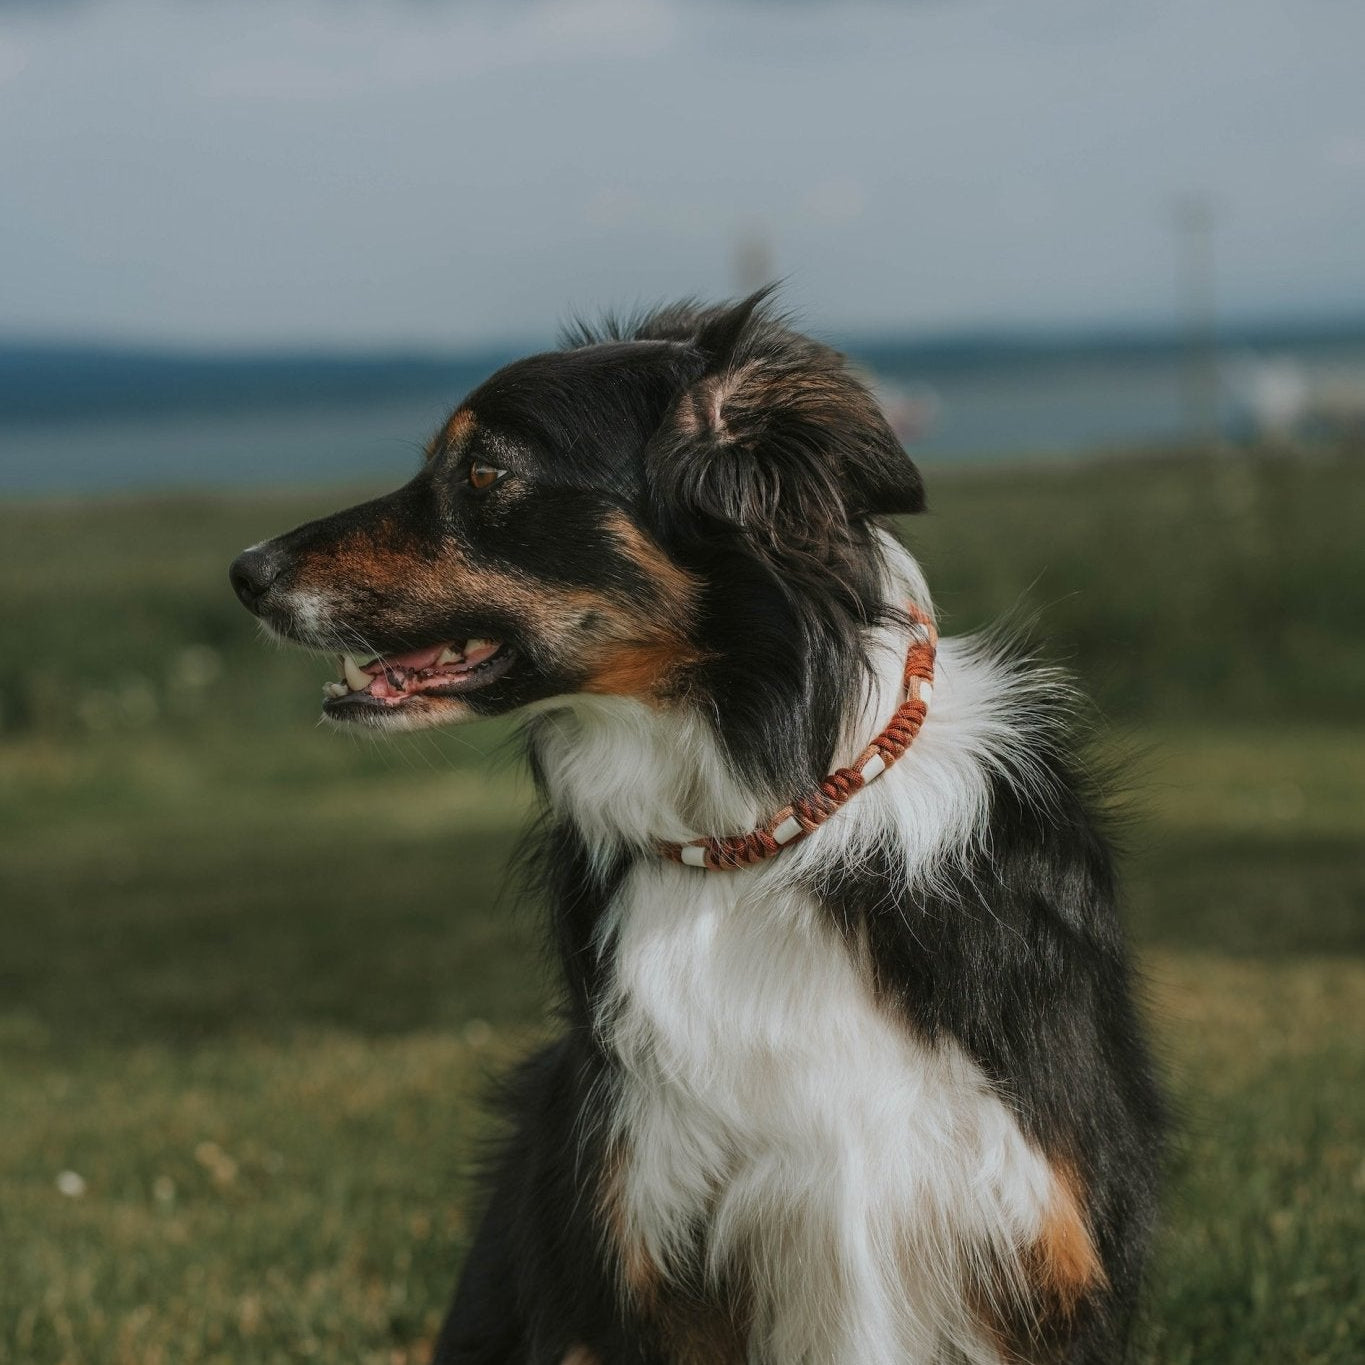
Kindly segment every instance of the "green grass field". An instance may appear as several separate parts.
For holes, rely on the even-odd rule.
[[[543,1028],[548,987],[538,962],[536,914],[499,890],[529,796],[501,728],[489,727],[377,745],[315,728],[320,663],[265,646],[226,588],[225,566],[237,548],[339,501],[323,493],[18,505],[0,512],[0,1363],[41,1365],[424,1361],[468,1236],[467,1176],[485,1125],[477,1101],[484,1080]],[[1140,1358],[1151,1365],[1352,1362],[1365,1358],[1365,739],[1365,463],[1162,460],[943,475],[931,481],[937,512],[910,527],[954,629],[1040,609],[1040,636],[1097,692],[1110,726],[1104,748],[1131,773],[1126,849],[1129,920],[1149,986],[1151,1024],[1181,1116]]]

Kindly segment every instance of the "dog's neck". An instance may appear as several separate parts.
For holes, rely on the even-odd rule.
[[[582,695],[564,699],[532,719],[532,748],[550,808],[574,820],[589,847],[601,854],[654,847],[659,840],[682,840],[747,831],[802,792],[757,792],[737,775],[712,724],[694,705],[658,707],[633,698]],[[851,670],[844,718],[835,752],[836,764],[849,763],[879,730],[899,702],[907,635],[900,628],[877,627],[867,632],[870,680]],[[929,597],[917,562],[888,535],[884,540],[886,602],[891,606],[911,601],[928,610]]]

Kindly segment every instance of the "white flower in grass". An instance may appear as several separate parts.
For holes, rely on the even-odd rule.
[[[57,1175],[55,1184],[58,1190],[62,1195],[71,1198],[79,1198],[87,1192],[87,1182],[80,1174],[72,1170],[64,1170]]]

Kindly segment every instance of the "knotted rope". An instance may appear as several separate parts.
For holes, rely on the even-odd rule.
[[[912,623],[902,687],[905,698],[881,733],[865,749],[852,766],[838,769],[823,779],[813,791],[780,810],[764,827],[743,835],[697,839],[686,843],[659,841],[659,853],[675,862],[712,871],[734,870],[761,862],[806,837],[899,759],[912,744],[925,719],[932,691],[937,635],[932,619],[912,603],[906,612]]]

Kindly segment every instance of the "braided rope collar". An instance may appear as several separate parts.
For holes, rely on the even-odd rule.
[[[703,838],[683,843],[660,841],[657,846],[662,856],[685,865],[711,871],[729,871],[756,864],[800,841],[830,818],[860,790],[887,770],[912,745],[925,719],[932,692],[937,634],[931,618],[912,603],[906,611],[913,625],[902,681],[905,698],[881,733],[864,750],[851,767],[840,768],[822,780],[814,791],[783,808],[765,826],[743,835]]]

